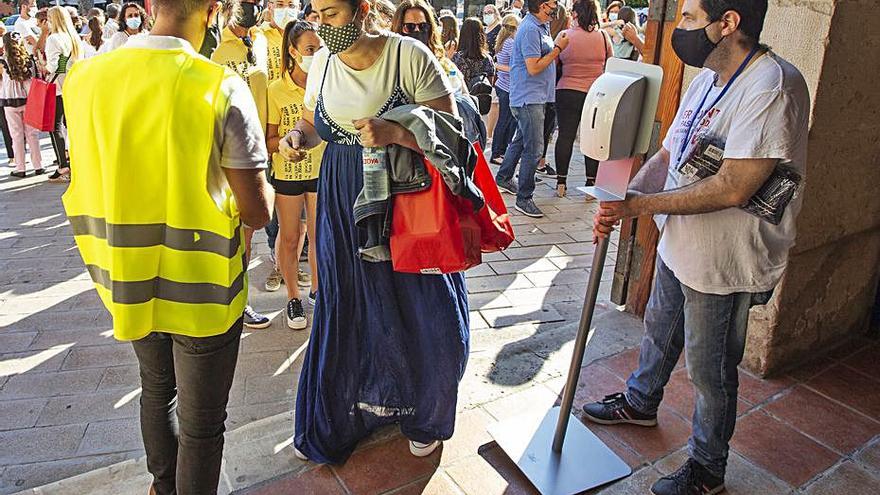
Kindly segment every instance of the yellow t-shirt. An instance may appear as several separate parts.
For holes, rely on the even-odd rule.
[[[268,47],[268,76],[270,84],[281,79],[282,69],[282,48],[283,36],[281,32],[269,23],[266,23],[263,28],[263,33],[267,41]]]
[[[303,116],[305,89],[297,86],[288,75],[270,85],[268,91],[268,124],[278,125],[278,135],[284,136],[291,131]],[[297,162],[288,161],[278,152],[273,153],[272,162],[274,176],[277,180],[294,181],[312,180],[318,178],[321,161],[326,144],[322,143],[309,151],[308,155],[304,160]]]
[[[220,43],[212,55],[211,60],[216,63],[229,67],[245,80],[251,90],[257,109],[258,114],[265,130],[267,118],[267,94],[268,80],[267,57],[267,40],[260,29],[252,29],[250,33],[252,44],[252,50],[255,56],[255,63],[249,63],[247,55],[247,49],[242,40],[235,35],[228,26],[222,32]]]

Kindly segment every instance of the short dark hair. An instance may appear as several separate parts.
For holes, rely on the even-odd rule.
[[[765,19],[768,8],[768,0],[701,0],[701,6],[707,13],[710,21],[716,21],[721,19],[725,12],[734,11],[740,15],[741,20],[738,30],[755,45],[760,41],[760,36],[763,29]]]
[[[119,16],[120,6],[117,4],[108,4],[106,7],[106,15],[108,19],[115,19]]]
[[[548,2],[553,0],[527,0],[526,5],[530,13],[537,13],[539,10],[541,5]]]
[[[174,14],[173,15],[180,18],[187,18],[193,13],[201,10],[208,5],[209,0],[153,0],[153,3],[161,9],[166,9]],[[231,2],[236,3],[240,0],[223,0],[223,4],[228,4]]]

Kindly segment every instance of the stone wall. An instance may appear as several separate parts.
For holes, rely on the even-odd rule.
[[[763,40],[802,70],[810,87],[813,106],[804,207],[798,219],[798,237],[786,275],[769,306],[753,309],[745,365],[757,373],[768,375],[813,358],[866,330],[877,287],[880,261],[880,96],[880,34],[873,27],[880,16],[880,3],[876,0],[771,0]]]

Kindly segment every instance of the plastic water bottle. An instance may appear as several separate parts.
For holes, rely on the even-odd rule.
[[[366,199],[370,201],[380,201],[387,200],[390,195],[390,178],[387,161],[387,150],[383,147],[365,147],[362,152],[364,187],[364,194]]]

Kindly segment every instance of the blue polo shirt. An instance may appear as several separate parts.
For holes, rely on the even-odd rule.
[[[528,104],[542,104],[555,101],[556,69],[556,63],[551,64],[542,72],[534,76],[529,74],[526,67],[526,58],[540,58],[548,54],[554,48],[554,40],[550,37],[549,23],[543,24],[530,12],[522,21],[515,36],[510,65],[510,107],[522,107]]]

